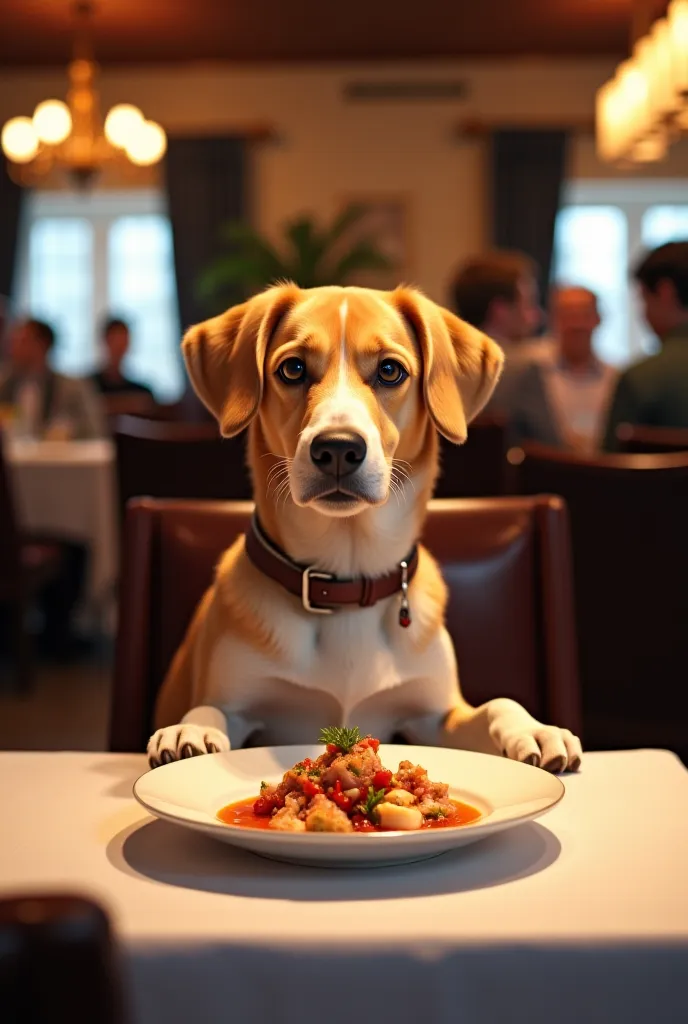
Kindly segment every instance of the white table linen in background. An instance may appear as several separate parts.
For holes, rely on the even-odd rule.
[[[0,894],[65,889],[92,894],[110,910],[125,953],[135,1024],[182,1024],[226,1021],[257,1024],[349,1023],[527,1024],[653,1024],[688,1021],[688,774],[674,756],[660,750],[587,754],[582,774],[565,778],[565,799],[542,818],[426,863],[394,868],[332,871],[276,864],[150,817],[131,797],[132,782],[146,767],[142,756],[95,754],[0,753]]]
[[[43,533],[86,544],[90,550],[88,589],[87,596],[90,603],[100,605],[111,596],[117,574],[117,519],[114,447],[107,440],[54,442],[14,440],[6,442],[6,457],[9,465],[20,529],[33,533]]]

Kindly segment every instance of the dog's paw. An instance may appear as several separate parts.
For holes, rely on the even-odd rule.
[[[167,763],[189,757],[229,750],[230,744],[227,735],[217,728],[205,727],[190,723],[172,726],[157,730],[149,740],[147,751],[150,767],[154,768]]]
[[[500,745],[503,755],[512,759],[540,767],[547,771],[554,773],[579,771],[582,759],[582,748],[580,740],[570,730],[561,728],[534,723],[532,727],[507,733],[500,737]]]

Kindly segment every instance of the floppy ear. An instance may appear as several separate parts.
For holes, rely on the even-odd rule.
[[[468,423],[480,412],[491,396],[502,369],[504,356],[498,345],[485,335],[453,314],[439,306],[414,289],[398,288],[391,295],[391,300],[410,328],[420,347],[423,363],[423,388],[426,405],[436,427],[443,436],[454,443],[462,443],[466,440]]]
[[[219,422],[222,435],[229,438],[242,431],[256,415],[262,398],[265,355],[268,343],[284,316],[299,297],[299,288],[291,283],[274,287],[212,319],[190,328],[183,339],[182,350],[189,377],[198,396]]]

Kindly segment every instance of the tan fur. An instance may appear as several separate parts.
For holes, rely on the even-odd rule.
[[[382,293],[358,289],[325,288],[306,291],[285,284],[188,331],[182,346],[193,385],[228,437],[250,424],[248,450],[258,514],[268,534],[297,561],[345,576],[388,572],[407,554],[420,531],[437,471],[437,430],[455,442],[465,440],[467,424],[487,400],[501,369],[502,353],[491,341],[411,288]],[[300,607],[299,602],[257,571],[246,557],[242,538],[221,558],[215,583],[203,599],[168,674],[158,702],[156,718],[159,727],[178,720],[193,705],[217,698],[204,692],[216,666],[213,660],[220,645],[239,641],[245,658],[260,657],[286,678],[299,656],[297,643],[326,642],[332,620],[319,620]],[[371,494],[370,506],[349,517],[333,518],[299,502],[284,485],[293,473],[292,461],[304,436],[342,389],[371,425],[393,485],[380,500]],[[337,613],[343,629],[349,616],[372,616],[379,625],[381,641],[396,649],[438,657],[447,596],[439,568],[428,552],[421,548],[418,572],[409,589],[414,618],[409,631],[399,629],[396,597],[372,609]],[[276,370],[287,357],[303,358],[309,371],[309,387],[289,388],[279,381]],[[394,358],[409,372],[409,378],[397,388],[372,387],[371,383],[383,358]],[[470,711],[458,691],[455,706]]]

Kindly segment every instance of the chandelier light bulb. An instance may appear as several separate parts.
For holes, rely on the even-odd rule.
[[[674,92],[683,97],[688,90],[688,0],[672,0],[668,10],[668,28],[671,68]]]
[[[47,100],[42,102],[36,107],[33,117],[33,127],[38,138],[45,143],[56,145],[62,142],[69,136],[72,126],[72,120],[70,110],[64,102],[57,100]]]
[[[115,148],[127,149],[141,131],[145,123],[142,112],[136,107],[130,104],[118,104],[109,111],[104,124],[104,131],[107,139]]]
[[[7,158],[16,163],[28,163],[36,156],[39,146],[39,141],[32,120],[27,117],[20,116],[11,119],[4,125],[0,138],[0,143]]]
[[[135,164],[141,166],[147,166],[157,163],[165,153],[167,146],[167,142],[165,133],[161,126],[152,121],[145,121],[134,134],[126,146],[126,152],[130,160]]]

